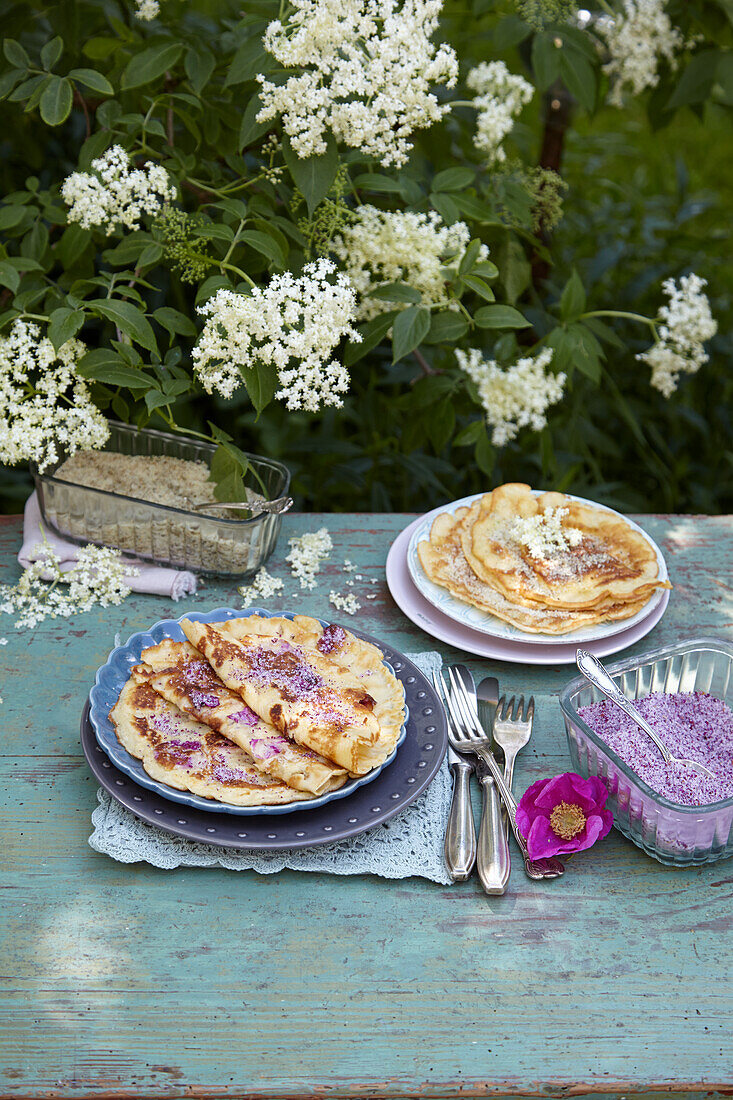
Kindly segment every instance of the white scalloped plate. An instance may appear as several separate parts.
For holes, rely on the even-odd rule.
[[[428,512],[416,526],[411,536],[407,550],[407,565],[411,578],[421,594],[438,610],[460,625],[496,638],[509,641],[519,641],[531,645],[577,644],[604,639],[625,631],[639,624],[659,607],[666,590],[658,588],[640,611],[628,619],[615,621],[559,635],[525,632],[453,596],[448,590],[437,585],[427,576],[421,566],[417,552],[418,543],[428,538],[430,529],[435,518],[442,513],[454,514],[460,507],[468,507],[485,494],[479,492]],[[627,517],[608,507],[567,493],[568,498],[605,512],[622,520],[645,538],[656,554],[660,579],[665,580],[668,576],[666,563],[660,549],[645,531]],[[533,495],[541,495],[538,489]]]

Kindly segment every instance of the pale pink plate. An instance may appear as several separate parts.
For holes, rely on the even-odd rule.
[[[389,589],[396,603],[407,617],[428,634],[461,650],[479,656],[515,663],[549,666],[575,663],[576,643],[533,644],[531,640],[511,641],[466,627],[439,611],[420,593],[410,576],[407,561],[407,553],[412,534],[424,520],[421,515],[394,540],[389,552],[386,565],[386,578]],[[664,590],[662,599],[651,608],[648,616],[622,632],[583,643],[583,647],[600,658],[619,652],[647,635],[661,619],[669,602],[669,590]]]

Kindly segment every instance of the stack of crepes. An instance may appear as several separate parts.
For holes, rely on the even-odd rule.
[[[427,540],[420,542],[417,549],[422,568],[432,582],[447,589],[453,596],[527,633],[563,634],[605,622],[630,618],[643,608],[656,589],[672,587],[667,580],[660,579],[657,556],[651,543],[622,517],[552,491],[535,495],[528,484],[510,483],[498,487],[466,507],[436,517]]]
[[[336,624],[323,628],[317,620],[299,615],[291,619],[256,615],[210,624],[184,619],[181,625],[187,641],[165,640],[143,651],[109,716],[119,741],[143,766],[148,775],[172,787],[233,805],[264,805],[310,800],[342,786],[349,777],[362,776],[382,764],[394,750],[406,716],[403,686],[384,663],[381,651]]]

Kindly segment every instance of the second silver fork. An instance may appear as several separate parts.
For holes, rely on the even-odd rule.
[[[509,822],[523,857],[526,875],[533,879],[556,878],[564,873],[564,865],[555,857],[532,860],[528,852],[526,843],[517,825],[516,818],[517,804],[504,779],[503,774],[490,748],[490,740],[486,737],[476,713],[460,680],[450,668],[449,673],[451,689],[445,693],[449,711],[454,726],[461,731],[461,739],[457,740],[449,733],[449,737],[455,751],[473,753],[481,757],[490,769],[507,812]]]

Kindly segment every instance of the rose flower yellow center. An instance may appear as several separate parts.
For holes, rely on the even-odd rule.
[[[562,801],[555,806],[550,816],[549,822],[554,834],[565,840],[570,840],[582,832],[586,823],[586,817],[579,805]]]

